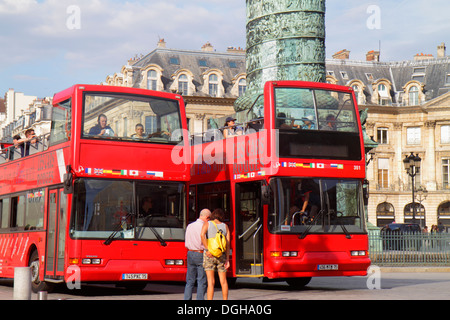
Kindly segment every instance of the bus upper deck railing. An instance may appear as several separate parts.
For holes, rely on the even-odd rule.
[[[237,133],[230,136],[229,137],[240,135],[244,135],[252,133],[258,132],[264,128],[264,117],[260,117],[237,123],[231,126],[225,126],[214,128],[207,129],[206,131],[199,133],[193,133],[190,137],[190,145],[194,145],[204,143],[221,140],[225,138],[224,134],[224,130],[232,129]],[[333,131],[342,132],[352,132],[355,125],[355,123],[351,122],[344,122],[335,122]],[[325,121],[320,121],[321,125],[320,128],[315,128],[306,131],[331,131],[324,128]],[[299,130],[291,129],[282,129],[285,131],[290,131],[294,132]],[[302,119],[295,119],[289,118],[290,121],[300,120]],[[277,131],[281,128],[276,128]]]
[[[47,150],[49,146],[50,133],[28,139],[24,139],[18,143],[6,148],[0,150],[0,164],[15,160]]]
[[[241,123],[237,123],[232,126],[225,126],[218,128],[211,128],[201,133],[195,133],[190,136],[190,145],[194,145],[204,143],[221,140],[225,138],[222,132],[226,129],[233,129],[238,133],[231,136],[244,135],[260,131],[264,125],[264,118],[258,118],[256,119],[252,119],[248,121],[244,121]]]
[[[373,265],[384,266],[450,266],[450,233],[381,233],[378,231],[371,231],[369,234],[369,255]]]

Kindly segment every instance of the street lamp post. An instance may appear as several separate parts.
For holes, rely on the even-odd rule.
[[[419,203],[419,209],[424,211],[423,212],[422,215],[423,215],[423,219],[421,226],[424,227],[426,226],[426,211],[424,207],[422,206],[422,202],[427,198],[428,192],[426,188],[421,186],[417,189],[416,194],[417,192],[417,199]]]
[[[415,157],[412,151],[411,153],[408,157],[407,155],[404,160],[403,160],[406,172],[412,179],[412,195],[413,217],[413,223],[416,223],[416,219],[415,192],[415,177],[419,172],[422,158],[421,160],[417,153]]]

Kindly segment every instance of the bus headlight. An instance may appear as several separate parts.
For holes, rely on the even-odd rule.
[[[97,265],[101,264],[101,259],[97,258],[86,258],[82,259],[82,264],[86,265],[88,264],[92,264]]]
[[[180,259],[166,259],[165,262],[166,265],[170,266],[177,265],[175,266],[180,266],[184,265],[184,260]]]
[[[351,256],[366,256],[366,251],[362,250],[357,250],[359,251],[351,251]]]
[[[283,252],[276,251],[272,251],[271,253],[270,251],[270,256],[273,257],[281,257],[279,256],[286,257],[296,257],[298,256],[298,252],[296,251],[281,251]]]

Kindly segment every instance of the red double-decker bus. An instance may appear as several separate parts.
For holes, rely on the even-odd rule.
[[[185,262],[184,233],[186,222],[187,195],[186,190],[191,168],[185,164],[173,165],[171,161],[172,148],[188,142],[188,136],[182,134],[187,126],[183,98],[179,95],[133,88],[92,85],[76,85],[54,95],[50,133],[37,138],[29,139],[2,151],[0,161],[0,277],[13,277],[15,266],[31,266],[34,291],[48,290],[54,282],[114,282],[135,288],[144,287],[147,281],[166,280],[184,281],[186,269]]]
[[[312,277],[327,276],[365,276],[370,264],[363,193],[363,183],[365,176],[365,159],[363,137],[357,105],[351,88],[323,83],[292,81],[266,82],[263,94],[258,97],[250,109],[236,113],[231,118],[236,120],[230,127],[224,127],[226,118],[211,123],[211,129],[199,136],[194,136],[191,151],[190,220],[195,219],[195,213],[204,208],[223,208],[227,215],[227,223],[231,231],[231,265],[229,277],[260,277],[266,280],[286,280],[290,285],[305,286]],[[223,132],[230,129],[228,136],[223,139]]]

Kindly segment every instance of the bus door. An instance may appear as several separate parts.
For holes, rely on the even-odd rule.
[[[262,228],[263,224],[263,208],[261,198],[261,187],[262,183],[258,180],[253,182],[237,183],[236,186],[235,216],[236,240],[235,252],[233,254],[235,258],[236,268],[236,275],[247,276],[263,276],[262,256],[263,252],[263,232]]]
[[[61,189],[49,190],[47,221],[47,236],[46,259],[45,277],[56,278],[64,275],[65,242],[65,233],[67,218],[67,195],[63,193],[63,188],[59,188]]]

